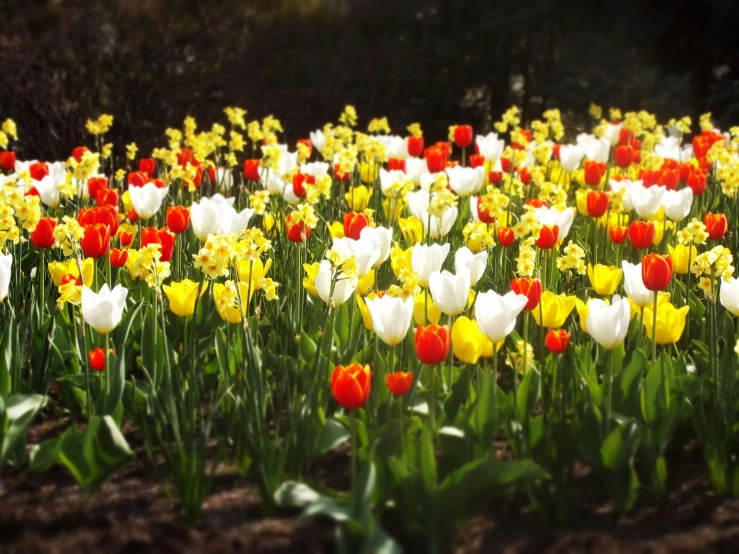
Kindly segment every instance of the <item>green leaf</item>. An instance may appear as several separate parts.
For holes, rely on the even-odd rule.
[[[421,434],[421,440],[419,450],[419,463],[421,471],[421,475],[425,487],[427,491],[433,491],[436,485],[437,475],[437,470],[431,431],[428,427],[424,427]]]
[[[539,377],[537,371],[529,371],[525,375],[518,388],[517,401],[518,409],[521,419],[526,419],[531,413],[536,403],[539,392]]]
[[[337,347],[340,349],[346,345],[349,341],[349,320],[347,303],[345,302],[340,305],[336,310],[335,315],[334,330],[337,340]]]
[[[328,418],[320,434],[316,445],[316,449],[313,455],[318,455],[332,450],[350,438],[350,431],[340,422],[334,418]]]
[[[30,468],[32,471],[41,472],[48,470],[58,460],[59,438],[56,439],[48,440],[34,446],[31,451],[30,456]]]
[[[46,401],[46,397],[38,394],[30,395],[14,395],[4,400],[0,397],[0,466],[6,464],[21,465],[25,460],[25,431]]]
[[[320,498],[321,495],[305,484],[294,481],[285,481],[277,490],[274,495],[275,503],[281,507],[304,507],[315,502]]]
[[[0,344],[0,397],[6,397],[10,394],[12,387],[11,376],[12,372],[13,352],[13,337],[15,336],[14,325],[14,320],[11,318],[8,322],[6,327],[2,336],[2,341]]]
[[[317,350],[316,344],[305,331],[301,333],[299,346],[300,350],[300,354],[303,361],[307,363],[311,363]]]

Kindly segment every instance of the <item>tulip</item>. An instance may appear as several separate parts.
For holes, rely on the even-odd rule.
[[[629,299],[637,306],[642,309],[654,301],[654,294],[644,285],[642,277],[642,263],[634,265],[629,262],[624,260],[622,265],[624,280],[624,289]]]
[[[108,252],[110,245],[110,226],[102,224],[96,224],[92,225],[83,225],[84,233],[83,237],[80,241],[80,246],[86,257],[97,258],[103,257]]]
[[[521,278],[514,278],[511,284],[511,289],[515,294],[527,296],[528,301],[524,308],[527,311],[531,311],[539,305],[542,292],[541,281],[530,277],[525,277]]]
[[[623,169],[627,168],[631,165],[633,158],[633,150],[631,146],[627,145],[621,145],[616,147],[614,156],[617,166]]]
[[[455,270],[458,274],[463,267],[470,271],[470,286],[474,287],[484,273],[487,266],[488,254],[485,250],[474,255],[469,248],[463,246],[456,251],[454,256],[455,266]]]
[[[609,205],[609,199],[607,194],[602,191],[589,191],[587,195],[587,212],[590,217],[599,218],[603,216],[607,212]]]
[[[645,287],[651,291],[659,291],[664,290],[669,286],[672,276],[672,261],[669,255],[661,255],[653,253],[644,257],[642,263],[642,279]]]
[[[198,292],[199,284],[188,279],[178,282],[171,282],[169,285],[165,284],[161,287],[168,298],[170,310],[176,315],[182,317],[187,317],[193,315]],[[208,284],[206,281],[200,293],[201,298],[207,289]]]
[[[0,153],[0,169],[7,171],[13,171],[15,167],[16,163],[16,156],[15,152],[11,151],[4,151]]]
[[[631,196],[634,204],[634,208],[639,216],[644,219],[650,218],[659,210],[663,196],[666,190],[664,186],[653,186],[648,188],[641,186],[634,186],[631,190]]]
[[[248,282],[239,281],[235,299],[231,291],[236,285],[231,281],[231,288],[222,283],[214,283],[212,291],[217,311],[222,320],[232,324],[240,323],[246,314],[249,302],[255,291]]]
[[[351,188],[345,195],[345,199],[351,210],[355,212],[363,212],[368,206],[372,196],[372,190],[366,186],[360,185]]]
[[[102,347],[97,347],[92,350],[88,350],[88,360],[91,368],[96,371],[105,371],[106,360],[105,351]]]
[[[107,177],[101,176],[92,176],[87,179],[87,193],[89,197],[93,198],[97,198],[99,193],[109,190],[109,183]]]
[[[694,245],[688,246],[679,243],[674,247],[668,244],[669,253],[673,263],[673,269],[675,273],[682,274],[687,274],[690,269],[690,266],[697,256],[697,249]]]
[[[629,234],[629,228],[622,226],[610,226],[608,229],[609,235],[611,239],[614,244],[621,244],[625,241]]]
[[[362,365],[357,362],[346,367],[340,365],[336,366],[332,374],[330,384],[333,395],[339,405],[348,410],[361,408],[366,402],[370,393],[372,377],[371,368],[367,365]]]
[[[151,158],[142,158],[139,162],[139,171],[145,172],[148,176],[152,177],[156,172],[156,161]]]
[[[344,255],[353,257],[356,263],[358,277],[362,278],[371,270],[379,258],[381,252],[374,241],[366,236],[357,240],[346,238],[334,239],[332,250]]]
[[[49,174],[49,165],[45,162],[35,162],[28,167],[29,173],[32,178],[37,181],[41,180]]]
[[[11,275],[11,270],[13,259],[12,254],[4,254],[0,251],[0,301],[5,299],[8,294]]]
[[[600,264],[593,265],[589,264],[587,269],[590,282],[593,289],[601,296],[607,296],[613,294],[621,280],[622,274],[622,270],[613,266],[607,266]]]
[[[689,188],[685,188],[678,191],[670,190],[666,191],[662,199],[665,214],[673,221],[678,222],[683,220],[690,212],[693,199],[693,191]]]
[[[387,387],[394,396],[405,396],[410,390],[413,383],[413,374],[410,372],[401,372],[399,371],[394,373],[385,375]]]
[[[31,241],[37,248],[46,249],[52,246],[55,241],[53,232],[57,222],[52,218],[48,217],[44,217],[40,219],[35,228],[30,234]]]
[[[114,248],[110,249],[109,256],[111,266],[118,268],[123,267],[126,263],[128,259],[129,254],[128,250]]]
[[[600,344],[608,350],[612,350],[624,342],[628,330],[630,319],[630,306],[628,300],[615,294],[609,306],[602,299],[590,299],[587,306],[588,310],[587,319],[587,332]]]
[[[407,137],[407,149],[410,156],[417,157],[421,156],[423,152],[424,145],[424,141],[423,136],[412,136]]]
[[[339,274],[333,284],[333,292],[331,292],[332,285],[333,270],[331,264],[325,260],[320,263],[319,268],[315,276],[315,288],[318,295],[330,308],[335,308],[344,303],[354,292],[358,283],[357,278],[351,279],[343,274]]]
[[[457,167],[451,167],[446,170],[450,187],[453,192],[462,197],[477,193],[483,185],[485,177],[485,171],[483,167],[476,167],[476,168],[456,166]]]
[[[379,252],[379,256],[372,267],[377,268],[388,259],[392,245],[392,239],[393,231],[391,228],[377,227],[373,228],[369,227],[365,227],[360,233],[359,241],[370,241],[374,243]]]
[[[656,334],[656,344],[663,345],[671,344],[678,341],[681,337],[685,327],[689,309],[688,305],[678,308],[668,302],[658,303],[657,311]],[[654,317],[653,306],[649,306],[644,309],[644,314],[643,319],[647,336],[653,340]]]
[[[498,161],[502,155],[505,148],[505,142],[503,139],[499,139],[497,134],[492,132],[485,136],[478,135],[475,140],[477,146],[480,154],[484,157],[486,161],[494,163]]]
[[[85,285],[82,290],[81,305],[83,320],[101,334],[107,334],[114,330],[121,320],[128,292],[128,290],[119,284],[110,291],[107,284],[103,285],[97,294]]]
[[[499,295],[493,291],[488,291],[477,296],[475,310],[475,316],[480,330],[492,343],[497,343],[505,339],[515,328],[516,318],[527,305],[529,301],[528,297],[522,294],[518,294],[512,291],[503,296]]]
[[[433,272],[429,277],[429,290],[435,305],[439,307],[444,314],[451,316],[459,315],[467,306],[471,284],[471,277],[469,269],[462,268],[454,275],[445,270],[441,272],[437,271]]]
[[[90,209],[83,208],[79,211],[78,218],[79,223],[83,226],[88,225],[103,224],[109,226],[111,235],[117,232],[119,225],[119,214],[116,206],[100,206]]]
[[[483,350],[487,339],[480,330],[477,322],[466,317],[466,315],[458,318],[452,326],[451,335],[453,350],[455,357],[466,363],[475,364],[483,354]]]
[[[370,217],[365,213],[357,213],[352,211],[345,214],[343,218],[344,232],[344,236],[358,241],[361,231],[370,224]]]
[[[292,219],[292,214],[288,214],[286,221],[286,235],[291,242],[306,242],[310,236],[311,228],[305,225],[304,221],[301,220],[296,222],[291,221]]]
[[[450,345],[450,338],[447,326],[429,325],[417,327],[415,333],[415,346],[418,357],[422,364],[433,365],[442,363],[448,356]]]
[[[573,222],[575,213],[572,208],[568,208],[561,211],[555,208],[539,207],[534,210],[538,218],[540,224],[548,226],[558,226],[558,240],[562,240],[567,237]]]
[[[119,203],[118,191],[109,189],[103,189],[98,191],[95,197],[96,202],[97,206],[101,207],[105,206],[109,206],[117,208]]]
[[[543,250],[553,248],[557,242],[559,234],[559,228],[555,225],[551,226],[547,225],[543,225],[535,242],[536,246]]]
[[[168,229],[177,235],[186,231],[190,222],[190,213],[189,209],[183,206],[168,206],[166,214],[166,222]]]
[[[429,287],[429,278],[432,273],[436,271],[440,271],[441,267],[449,252],[450,248],[449,242],[443,245],[436,244],[426,245],[417,244],[412,247],[412,252],[411,259],[413,272],[419,276],[419,284],[423,287]]]
[[[219,225],[219,221],[222,215],[230,211],[235,211],[232,206],[235,200],[234,198],[224,198],[221,194],[216,194],[210,198],[201,198],[199,202],[193,202],[190,209],[190,217],[193,231],[197,238],[203,241],[206,240],[208,235],[222,232]]]
[[[53,282],[56,287],[59,287],[62,283],[63,278],[67,275],[71,275],[79,279],[79,269],[75,260],[71,259],[63,262],[56,261],[48,263],[48,270]],[[88,287],[92,285],[94,275],[95,265],[93,259],[88,258],[82,261],[82,281]]]
[[[511,228],[507,227],[498,227],[498,240],[501,245],[505,247],[510,247],[515,241],[515,234]]]
[[[704,217],[704,225],[706,226],[709,238],[716,240],[723,238],[727,230],[727,220],[725,214],[715,214],[708,212]]]
[[[128,190],[134,209],[139,217],[143,219],[148,219],[158,212],[162,204],[164,198],[168,192],[168,187],[159,188],[153,183],[146,183],[141,187],[129,186]]]
[[[559,157],[562,168],[566,171],[571,173],[577,169],[586,152],[580,146],[572,145],[562,145],[559,150]]]
[[[586,185],[595,186],[599,185],[606,171],[606,164],[593,161],[588,161],[583,164],[584,174],[584,178]]]
[[[247,180],[252,181],[259,181],[260,179],[259,173],[260,159],[247,159],[244,163],[244,176]]]
[[[731,313],[735,316],[739,316],[739,280],[733,278],[724,279],[720,288],[720,300],[722,305]]]
[[[565,352],[569,344],[571,334],[563,329],[555,330],[550,328],[545,337],[545,345],[549,351],[555,354],[561,354]]]
[[[374,331],[383,342],[392,348],[401,342],[407,334],[413,314],[414,300],[410,297],[404,299],[384,295],[373,299],[367,299],[366,304],[372,318],[372,326]]]
[[[454,127],[453,134],[455,145],[460,148],[467,148],[472,143],[473,135],[473,128],[469,125],[458,125]]]
[[[142,229],[141,242],[141,246],[145,247],[151,244],[159,244],[161,253],[161,261],[167,262],[171,260],[173,252],[175,239],[175,235],[165,227],[158,229],[155,227],[150,227]]]
[[[414,309],[413,316],[415,324],[418,326],[428,323],[438,324],[440,321],[442,313],[440,309],[434,304],[430,294],[428,291],[424,291],[420,294],[415,296],[414,301]]]
[[[564,325],[566,319],[575,307],[576,301],[576,296],[568,296],[564,293],[558,295],[550,291],[545,291],[541,294],[540,305],[540,309],[536,309],[532,311],[534,318],[539,325],[551,329],[558,328]]]
[[[629,238],[633,247],[639,249],[648,249],[653,243],[656,230],[653,222],[634,221],[630,224],[629,231]]]

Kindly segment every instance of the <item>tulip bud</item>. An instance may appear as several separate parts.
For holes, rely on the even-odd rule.
[[[615,161],[618,166],[623,169],[628,168],[632,164],[633,158],[633,150],[631,146],[621,145],[616,148],[615,153]]]
[[[571,335],[563,329],[556,330],[550,329],[545,336],[545,345],[550,352],[557,354],[562,354],[568,347]]]
[[[109,257],[112,268],[113,267],[119,268],[124,266],[126,264],[129,254],[127,249],[121,249],[114,248],[110,250]]]
[[[654,224],[651,222],[635,221],[630,224],[629,231],[629,238],[633,247],[639,249],[647,249],[652,245],[656,232]]]
[[[420,326],[416,328],[415,337],[415,346],[418,357],[421,362],[428,365],[434,365],[442,363],[448,356],[450,345],[450,339],[449,332],[446,326],[440,326],[433,324],[425,326]]]
[[[542,290],[541,281],[528,277],[512,279],[511,290],[517,294],[526,296],[528,301],[524,308],[525,311],[530,311],[537,307],[541,298]]]
[[[704,217],[704,224],[706,227],[710,238],[716,240],[723,238],[727,230],[727,220],[725,214],[715,214],[708,212]]]
[[[15,152],[11,151],[2,151],[0,154],[0,169],[7,171],[13,171],[15,167],[16,161],[16,156]]]
[[[672,261],[669,255],[662,256],[658,254],[652,253],[644,257],[642,263],[642,279],[645,287],[651,291],[660,291],[664,290],[669,286],[672,276]]]
[[[590,191],[587,195],[587,207],[588,215],[595,218],[600,218],[607,212],[609,205],[609,199],[607,194],[602,191]]]
[[[622,226],[611,226],[608,230],[611,239],[613,243],[618,244],[622,244],[626,240],[629,235],[629,228]]]
[[[340,365],[335,367],[331,377],[331,389],[334,397],[338,404],[345,409],[356,409],[362,407],[368,399],[371,387],[372,375],[370,367],[366,365],[363,366],[357,362],[346,367]]]
[[[457,147],[462,148],[466,148],[472,143],[473,135],[473,128],[469,125],[457,125],[454,129],[454,141]]]
[[[44,249],[49,248],[53,245],[55,241],[53,233],[57,223],[56,220],[49,217],[42,217],[39,221],[35,229],[30,234],[31,242],[38,248]]]
[[[401,371],[390,374],[386,374],[386,383],[391,393],[396,396],[405,396],[410,390],[413,383],[413,376],[411,372],[399,372]]]

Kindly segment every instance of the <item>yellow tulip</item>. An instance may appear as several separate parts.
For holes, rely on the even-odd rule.
[[[267,236],[275,238],[282,229],[282,221],[278,219],[271,213],[265,213],[262,221],[263,227]]]
[[[406,242],[410,244],[416,244],[422,241],[423,237],[423,222],[412,216],[408,218],[400,218],[399,221],[400,230]]]
[[[379,168],[378,164],[372,163],[364,162],[359,166],[361,181],[367,184],[373,184],[379,173]],[[362,211],[360,210],[354,210],[357,211]]]
[[[320,268],[320,263],[315,263],[311,264],[304,264],[303,267],[307,275],[303,279],[303,285],[310,295],[314,297],[318,297],[318,293],[315,284],[315,280],[317,275]]]
[[[174,314],[181,317],[188,317],[194,313],[195,305],[199,283],[186,279],[180,282],[172,282],[168,285],[166,284],[162,287],[169,301],[169,307]],[[206,281],[200,295],[202,297],[208,287],[208,283]]]
[[[249,260],[243,260],[239,261],[237,266],[239,279],[246,282],[252,281],[252,290],[256,291],[261,289],[261,281],[267,274],[273,261],[269,258],[266,263],[263,263],[261,259],[257,258],[253,263]]]
[[[369,270],[365,276],[358,280],[358,284],[356,290],[359,295],[364,296],[371,292],[373,288],[375,281],[375,274],[374,270]]]
[[[461,316],[454,323],[451,330],[451,339],[453,348],[454,356],[465,363],[472,364],[476,364],[482,353],[485,337],[479,329],[476,321],[472,320],[465,316]]]
[[[368,207],[372,194],[372,190],[363,185],[352,187],[345,195],[345,199],[350,208],[357,213],[364,211]]]
[[[540,305],[531,311],[537,323],[551,329],[559,328],[564,325],[566,319],[575,307],[577,298],[574,296],[568,296],[563,293],[558,295],[555,294],[550,291],[544,291],[541,296]]]
[[[390,219],[395,222],[395,221],[399,221],[400,217],[401,216],[406,205],[405,200],[401,198],[391,199],[385,198],[382,203],[383,207],[383,212],[386,218]],[[392,208],[392,215],[390,215],[390,211]]]
[[[590,282],[596,293],[602,296],[608,296],[613,294],[621,281],[622,275],[622,270],[613,266],[607,266],[600,264],[593,266],[589,264],[587,269]]]
[[[588,216],[587,201],[588,189],[580,189],[576,191],[576,204],[578,213],[584,216]]]
[[[228,288],[225,284],[219,283],[214,284],[213,289],[213,295],[218,313],[222,319],[233,324],[241,322],[246,313],[248,303],[250,288],[248,282],[240,281],[238,285],[238,294]],[[241,304],[241,310],[237,309],[240,302]],[[252,288],[251,292],[254,292]]]
[[[62,284],[62,278],[67,275],[72,275],[78,279],[80,275],[76,259],[70,259],[62,262],[57,261],[48,263],[48,270],[54,284],[58,287]],[[95,268],[94,260],[91,258],[86,258],[82,263],[82,281],[88,287],[92,286]]]
[[[371,314],[363,298],[359,294],[355,294],[356,300],[362,318],[363,324],[368,331],[373,331],[373,322]],[[371,292],[366,296],[371,299],[376,298],[376,293]]]
[[[642,310],[631,298],[628,298],[631,310],[630,315],[630,319],[632,319],[636,316],[641,314]],[[665,303],[669,303],[671,298],[671,294],[666,292],[658,292],[658,307]],[[649,304],[650,307],[654,304]]]
[[[423,293],[415,296],[414,299],[414,308],[413,315],[415,323],[420,326],[427,324],[426,319],[426,301],[428,304],[428,323],[438,324],[441,318],[441,310],[435,306],[428,291],[424,291]]]
[[[680,274],[687,274],[689,270],[689,263],[695,260],[697,256],[697,249],[693,244],[689,247],[682,244],[678,244],[674,248],[671,244],[668,247],[673,266],[673,271]]]
[[[343,223],[338,221],[333,221],[329,226],[329,231],[332,239],[341,238],[345,238],[344,231],[344,227]]]
[[[486,358],[492,358],[494,353],[493,350],[493,342],[485,336],[482,348],[481,357]],[[505,338],[497,343],[496,352],[500,352],[503,347],[505,343]]]
[[[658,300],[656,336],[658,344],[663,345],[671,344],[679,340],[684,330],[686,320],[689,310],[689,306],[677,308],[668,301],[660,304]],[[649,306],[644,309],[644,316],[643,320],[646,332],[650,339],[654,336],[652,331],[653,323],[653,307]]]
[[[402,271],[406,270],[412,272],[412,247],[405,250],[402,249],[398,246],[393,246],[390,253],[391,262],[391,266],[396,277],[399,277]]]
[[[121,198],[122,202],[124,206],[124,212],[127,213],[131,210],[134,209],[132,201],[131,201],[129,193],[127,189],[123,194]]]

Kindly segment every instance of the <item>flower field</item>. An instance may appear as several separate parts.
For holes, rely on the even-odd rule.
[[[189,117],[151,152],[106,142],[113,116],[87,121],[88,141],[61,161],[19,160],[12,147],[23,135],[7,118],[0,139],[0,466],[33,473],[65,468],[91,502],[108,478],[133,459],[132,433],[171,500],[167,506],[180,522],[196,526],[220,468],[229,467],[256,485],[262,515],[299,511],[303,520],[322,515],[335,521],[338,552],[446,552],[457,539],[460,525],[493,504],[524,497],[545,527],[570,522],[579,499],[575,475],[587,467],[598,491],[619,514],[629,514],[637,502],[659,505],[680,469],[680,452],[690,443],[701,455],[700,471],[716,496],[739,496],[739,281],[734,280],[733,258],[739,247],[739,127],[722,133],[705,117],[658,122],[652,114],[591,107],[589,129],[566,129],[557,109],[523,125],[518,108],[510,108],[486,135],[467,125],[452,126],[447,137],[426,138],[417,122],[395,135],[384,117],[361,125],[352,105],[336,121],[291,142],[274,116],[248,122],[243,108],[225,108],[223,120],[203,127]],[[73,423],[30,446],[25,439],[34,424],[66,416]],[[330,486],[315,477],[315,467],[332,455],[347,486]]]

